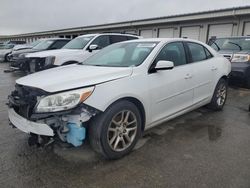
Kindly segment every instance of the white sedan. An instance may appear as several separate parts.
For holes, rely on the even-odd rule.
[[[75,146],[80,146],[88,138],[94,150],[109,159],[116,159],[122,157],[131,151],[142,134],[145,130],[207,104],[215,110],[221,110],[225,103],[227,95],[227,80],[231,69],[230,62],[205,44],[197,41],[184,39],[142,39],[118,43],[107,47],[80,64],[61,67],[36,73],[17,80],[16,89],[9,97],[9,118],[13,125],[23,131],[31,134],[30,144],[35,141],[45,145],[56,137]]]

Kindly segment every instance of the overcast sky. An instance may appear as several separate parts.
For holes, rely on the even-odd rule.
[[[217,9],[250,5],[250,0],[88,0],[90,1],[82,0],[0,0],[0,35],[14,34],[49,30],[100,24],[123,21],[171,15]]]

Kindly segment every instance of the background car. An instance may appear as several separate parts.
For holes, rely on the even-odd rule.
[[[36,40],[36,41],[30,43],[17,45],[13,48],[12,53],[19,50],[24,49],[30,49],[37,45],[39,42],[40,44],[40,40]]]
[[[81,145],[88,138],[94,150],[109,159],[121,158],[132,150],[143,131],[202,106],[208,105],[215,110],[222,110],[227,98],[227,78],[231,69],[230,62],[207,45],[194,40],[176,39],[145,39],[128,41],[111,45],[85,60],[84,63],[47,70],[24,77],[16,81],[16,89],[9,97],[9,118],[14,126],[27,133],[32,133],[31,141],[43,144],[56,138],[60,140],[71,144],[76,147]]]
[[[5,44],[12,44],[17,45],[26,44],[26,41],[18,40],[13,40],[9,41],[3,43]]]
[[[250,37],[248,36],[246,37],[235,37],[221,38],[217,38],[210,40],[210,45],[221,54],[225,57],[231,61],[232,67],[232,71],[230,75],[230,81],[233,83],[241,83],[245,84],[249,89],[250,87]]]
[[[31,73],[57,66],[73,64],[81,62],[101,49],[111,44],[128,40],[137,39],[141,37],[127,34],[109,33],[103,33],[101,34],[93,34],[83,35],[76,38],[71,41],[67,44],[61,49],[41,52],[30,54],[25,57],[26,61],[26,66],[24,70]]]
[[[16,44],[4,44],[4,45],[0,47],[0,62],[8,62],[9,58],[8,60],[8,54],[10,54],[15,45]]]
[[[15,51],[14,51],[8,56],[11,61],[14,61],[9,65],[14,69],[18,69],[25,70],[26,67],[24,66],[27,66],[25,62],[26,62],[25,55],[32,53],[48,50],[51,50],[60,49],[67,44],[70,40],[71,39],[59,38],[50,38],[46,39],[41,39],[37,41],[34,43],[34,47],[30,48],[23,49]]]
[[[32,48],[40,42],[38,41],[36,41],[31,43],[25,44],[21,44],[15,45],[12,49],[12,50],[7,56],[5,61],[7,62],[15,60],[15,59],[12,58],[14,57],[13,54],[19,54],[18,52],[21,50],[27,49],[31,49]]]
[[[13,61],[19,60],[18,59],[20,55],[25,55],[25,54],[37,52],[47,50],[59,49],[63,47],[65,45],[70,41],[70,39],[58,38],[50,38],[46,39],[40,39],[34,42],[24,46],[23,49],[14,50],[16,49],[14,47],[13,50],[11,54],[10,55],[10,59]]]

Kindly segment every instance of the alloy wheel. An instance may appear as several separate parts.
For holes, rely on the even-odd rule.
[[[223,84],[222,83],[219,87],[218,91],[217,92],[217,104],[220,106],[224,105],[226,98],[227,93],[227,89],[225,85]]]
[[[132,111],[128,110],[123,110],[114,115],[110,123],[108,128],[107,135],[108,143],[112,150],[118,152],[124,151],[126,149],[132,144],[136,136],[137,132],[138,123],[137,119],[135,115]]]

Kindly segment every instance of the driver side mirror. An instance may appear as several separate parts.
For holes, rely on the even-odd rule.
[[[158,61],[154,69],[157,71],[158,70],[170,70],[174,68],[174,63],[171,61],[159,60],[161,61]]]
[[[100,47],[99,46],[95,44],[91,44],[88,49],[90,53],[91,52],[94,50],[96,50]]]

